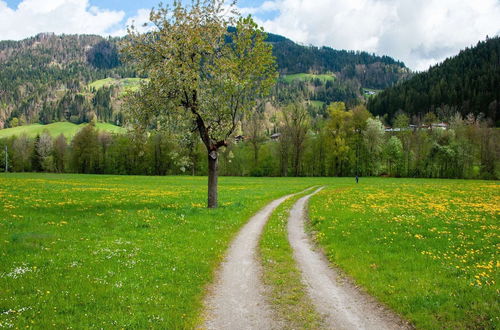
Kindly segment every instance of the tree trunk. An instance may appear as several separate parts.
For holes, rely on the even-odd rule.
[[[211,151],[208,155],[208,208],[217,208],[218,204],[218,194],[217,187],[218,183],[217,160],[217,151]]]
[[[259,149],[258,142],[255,141],[253,142],[252,143],[254,151],[254,166],[257,167],[258,161],[258,155]]]

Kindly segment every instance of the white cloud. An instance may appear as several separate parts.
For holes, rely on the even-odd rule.
[[[422,70],[459,52],[459,50],[485,39],[486,35],[493,36],[500,33],[500,1],[496,0],[342,0],[273,0],[255,8],[245,8],[242,12],[259,15],[261,13],[278,8],[279,12],[274,18],[258,21],[267,31],[280,34],[302,43],[320,46],[325,45],[340,49],[362,50],[389,55],[405,62],[411,69]]]
[[[251,8],[240,8],[242,15],[252,14],[267,31],[280,34],[298,42],[320,46],[326,45],[338,49],[363,50],[383,55],[388,55],[403,61],[412,69],[422,70],[457,53],[461,49],[474,44],[488,36],[492,36],[500,34],[500,0],[494,0],[285,0],[266,0],[260,6]],[[142,24],[149,21],[149,9],[141,9],[132,17],[125,19],[125,12],[104,9],[89,5],[89,0],[23,0],[16,9],[9,8],[4,0],[0,0],[0,40],[11,39],[17,40],[32,36],[41,32],[98,34],[120,36],[126,34],[126,26],[135,25],[142,33],[152,26],[143,27]]]
[[[138,32],[143,33],[148,31],[153,28],[152,23],[149,21],[151,9],[139,9],[135,16],[128,18],[125,24],[125,27],[119,29],[112,32],[111,35],[116,36],[123,36],[127,34],[127,27],[133,26]]]
[[[123,21],[125,14],[123,11],[115,11],[97,8],[89,5],[88,0],[23,0],[16,9],[9,8],[5,2],[0,0],[0,40],[10,39],[17,40],[32,36],[42,32],[54,32],[58,34],[64,33],[69,34],[75,33],[84,34],[98,34],[105,35]]]

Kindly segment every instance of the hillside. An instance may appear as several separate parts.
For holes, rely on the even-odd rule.
[[[422,73],[417,74],[410,79],[398,85],[387,89],[369,101],[368,108],[373,114],[380,115],[388,114],[392,118],[400,109],[410,115],[419,116],[432,112],[443,119],[458,111],[464,116],[472,113],[477,116],[480,112],[499,126],[500,124],[500,117],[498,113],[500,109],[500,36],[479,42],[476,46],[461,51],[457,56],[450,58]]]
[[[409,71],[403,63],[387,56],[378,56],[364,52],[341,50],[337,50],[327,47],[302,46],[287,39],[276,38],[271,34],[268,39],[273,45],[273,53],[277,60],[279,70],[281,74],[313,73],[321,73],[334,72],[342,79],[348,80],[349,79],[355,80],[364,87],[379,89],[387,88],[395,83],[408,76]]]
[[[121,38],[104,38],[92,35],[57,35],[49,33],[45,33],[20,41],[0,41],[0,129],[4,128],[37,123],[46,124],[62,121],[78,124],[86,122],[95,115],[99,121],[121,125],[124,119],[120,110],[124,93],[136,89],[139,83],[139,79],[133,69],[120,61],[118,49]],[[273,44],[273,52],[276,57],[279,70],[283,77],[282,84],[274,93],[279,94],[285,90],[286,97],[276,95],[278,99],[287,99],[289,95],[326,103],[336,100],[354,104],[363,100],[362,88],[385,88],[406,77],[410,71],[403,64],[385,56],[381,57],[366,53],[304,46],[299,45],[282,36],[270,34],[267,40]],[[286,78],[296,74],[309,75],[328,75],[336,79],[304,79]]]

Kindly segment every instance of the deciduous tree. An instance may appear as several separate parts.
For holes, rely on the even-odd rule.
[[[147,74],[150,79],[128,102],[130,112],[136,123],[146,127],[164,128],[174,126],[188,132],[191,125],[195,126],[206,148],[208,156],[208,207],[212,208],[217,207],[217,165],[219,148],[224,147],[245,112],[251,111],[257,99],[265,96],[275,82],[277,75],[271,45],[265,43],[265,34],[250,17],[242,18],[235,9],[235,2],[226,5],[224,0],[192,0],[188,6],[179,1],[174,1],[172,6],[161,6],[151,12],[150,19],[154,27],[152,31],[142,34],[132,27],[123,50],[127,58],[135,63],[142,74]]]

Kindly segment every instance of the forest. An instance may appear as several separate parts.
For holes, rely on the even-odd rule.
[[[101,91],[90,87],[93,81],[108,78],[118,79],[139,77],[134,68],[120,60],[119,47],[124,38],[104,38],[92,35],[57,35],[50,33],[42,33],[34,37],[19,41],[0,41],[0,129],[34,123],[45,124],[60,121],[68,121],[76,123],[88,122],[94,114],[101,121],[122,125],[120,92],[118,89]],[[352,104],[364,102],[361,87],[376,88],[385,88],[409,76],[409,71],[403,64],[387,56],[378,56],[364,52],[358,52],[299,45],[279,35],[269,34],[266,40],[273,45],[273,53],[276,58],[279,72],[283,75],[297,73],[329,73],[336,76],[335,82],[324,87],[324,91],[311,96],[322,102],[327,103],[334,99]],[[295,94],[296,88],[292,87],[288,94]],[[310,84],[299,87],[305,91]],[[281,87],[288,88],[290,84],[285,84]]]
[[[343,102],[335,102],[326,108],[326,117],[318,116],[311,112],[313,108],[303,103],[289,103],[278,109],[269,104],[263,105],[249,117],[242,121],[228,146],[220,152],[219,165],[221,175],[244,176],[378,176],[444,178],[473,178],[494,179],[499,177],[499,133],[484,117],[471,114],[464,118],[457,112],[449,120],[449,127],[432,124],[433,115],[426,116],[427,125],[409,127],[410,120],[407,114],[401,113],[395,118],[393,128],[388,129],[379,118],[372,116],[362,104],[348,109]],[[206,154],[196,131],[183,135],[173,131],[154,131],[147,133],[130,132],[126,134],[114,134],[97,130],[92,121],[70,141],[63,136],[51,136],[48,131],[34,138],[23,135],[0,140],[0,169],[5,170],[5,149],[10,171],[20,172],[24,171],[111,174],[164,175],[184,174],[207,175]]]
[[[368,108],[373,114],[382,116],[387,114],[390,119],[394,118],[398,111],[405,111],[411,116],[422,116],[428,112],[440,113],[445,116],[458,111],[464,116],[470,113],[476,115],[482,113],[493,122],[496,127],[500,126],[500,118],[497,114],[500,110],[500,38],[499,36],[478,42],[476,46],[461,51],[457,56],[447,59],[443,62],[432,67],[427,71],[414,75],[411,79],[387,89],[368,102]]]

